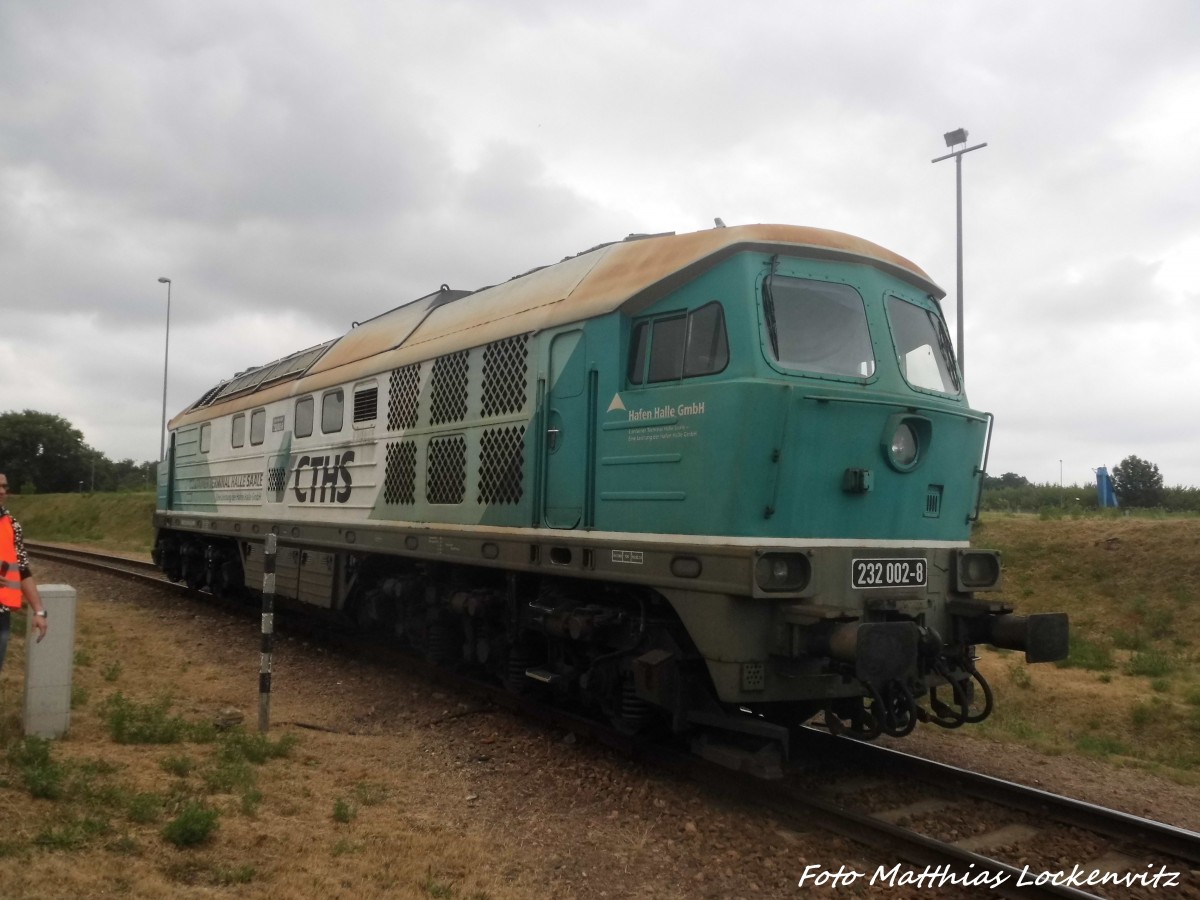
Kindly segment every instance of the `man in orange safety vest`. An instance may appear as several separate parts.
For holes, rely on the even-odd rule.
[[[0,472],[0,668],[2,668],[11,631],[11,612],[21,609],[22,601],[28,602],[34,616],[34,626],[38,633],[38,643],[45,637],[48,627],[47,614],[28,564],[21,526],[13,518],[5,506],[8,490],[8,478]]]

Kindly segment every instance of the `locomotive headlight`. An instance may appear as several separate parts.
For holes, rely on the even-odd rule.
[[[918,455],[918,443],[916,435],[908,424],[901,422],[893,434],[890,450],[893,459],[899,464],[906,467],[912,465]]]
[[[957,553],[955,572],[955,588],[960,591],[996,590],[999,586],[1001,575],[1000,555],[997,551],[971,550]]]
[[[932,422],[924,416],[902,413],[890,416],[885,424],[884,430],[881,436],[881,449],[886,460],[891,468],[900,472],[909,472],[916,468],[926,455],[932,440]]]
[[[803,590],[808,584],[811,574],[811,567],[807,557],[803,554],[768,553],[761,555],[756,564],[755,573],[757,585],[763,592],[795,592]]]

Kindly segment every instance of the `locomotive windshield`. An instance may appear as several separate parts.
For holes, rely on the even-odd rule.
[[[763,304],[771,352],[775,360],[785,367],[823,374],[856,377],[868,377],[875,373],[875,362],[863,300],[856,290],[844,284],[773,275],[764,282]]]
[[[951,343],[943,321],[932,311],[895,296],[888,296],[887,307],[897,358],[902,374],[911,386],[950,394],[959,393],[960,385]]]

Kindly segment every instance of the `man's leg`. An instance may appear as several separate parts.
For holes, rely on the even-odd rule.
[[[6,611],[0,614],[0,668],[2,670],[11,631],[11,614]]]

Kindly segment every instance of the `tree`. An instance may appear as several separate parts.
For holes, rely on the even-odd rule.
[[[1114,468],[1112,474],[1114,489],[1122,506],[1147,508],[1161,505],[1163,500],[1163,478],[1156,464],[1141,459],[1135,455],[1130,455]]]
[[[1025,477],[1012,472],[1008,472],[998,477],[986,475],[984,483],[986,488],[1017,488],[1029,486],[1029,481]]]
[[[82,433],[68,421],[56,415],[27,410],[0,413],[0,471],[7,475],[14,493],[64,493],[80,491],[135,491],[153,489],[156,483],[157,464],[153,462],[136,463],[132,458],[114,462],[84,442]]]
[[[106,468],[106,478],[102,488],[98,475],[96,489],[108,491],[136,491],[152,489],[156,485],[155,463],[151,462],[136,463],[133,459],[128,458],[117,462],[103,461]]]
[[[10,411],[0,414],[0,470],[6,474],[15,493],[32,491],[56,493],[78,490],[80,481],[86,482],[90,474],[92,450],[84,444],[82,433],[60,416],[28,410],[21,412]]]

